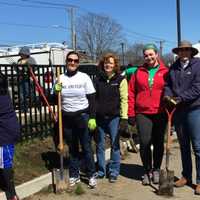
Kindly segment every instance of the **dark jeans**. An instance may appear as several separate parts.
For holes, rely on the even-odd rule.
[[[186,179],[191,180],[192,180],[192,166],[191,147],[191,143],[193,148],[195,157],[196,165],[196,183],[200,185],[200,108],[197,108],[197,109],[186,111],[183,110],[178,112],[175,112],[174,119],[174,123],[180,145],[181,154],[182,162],[182,168],[183,166],[182,174]]]
[[[165,131],[167,123],[166,116],[165,114],[156,114],[152,115],[142,114],[137,114],[136,117],[136,123],[138,131],[140,143],[140,154],[141,158],[144,168],[145,172],[147,173],[153,169],[158,170],[160,169],[163,157],[164,149],[164,139]],[[151,143],[153,146],[153,156],[152,154],[151,147]]]
[[[29,102],[30,97],[33,102],[34,98],[34,95],[33,84],[31,81],[29,84],[29,80],[22,80],[19,82],[20,98],[20,106],[22,111],[27,111],[30,103]]]
[[[91,136],[89,133],[87,125],[88,119],[89,118],[88,114],[84,113],[83,113],[73,117],[71,116],[67,116],[63,115],[64,136],[64,138],[69,147],[70,162],[69,167],[69,176],[72,177],[77,177],[79,176],[80,164],[80,154],[79,143],[81,146],[82,153],[86,166],[86,172],[88,177],[90,177],[94,175],[96,170],[95,169],[95,165],[92,148],[91,145]]]

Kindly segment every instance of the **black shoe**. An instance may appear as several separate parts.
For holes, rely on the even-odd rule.
[[[117,181],[117,177],[116,176],[112,176],[112,174],[109,178],[109,182],[111,183],[115,183]]]

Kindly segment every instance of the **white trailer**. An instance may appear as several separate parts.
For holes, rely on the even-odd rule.
[[[8,47],[4,47],[0,48],[0,64],[12,64],[17,63],[18,59],[20,58],[18,54],[21,47],[26,46],[30,48],[31,56],[35,59],[37,64],[40,65],[50,65],[48,64],[57,65],[64,65],[65,63],[65,58],[67,53],[73,49],[69,49],[66,45],[59,43],[39,43],[37,44],[31,44],[14,46]]]

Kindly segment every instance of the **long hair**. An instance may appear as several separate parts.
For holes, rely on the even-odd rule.
[[[98,65],[99,69],[103,70],[104,72],[104,63],[108,61],[110,59],[108,58],[113,58],[115,63],[114,72],[118,74],[119,72],[120,74],[120,67],[119,60],[118,56],[112,53],[107,53],[104,55],[103,56],[100,60]]]

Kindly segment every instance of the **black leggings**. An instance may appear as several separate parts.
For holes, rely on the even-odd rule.
[[[139,136],[140,144],[140,154],[142,162],[144,167],[145,173],[147,173],[153,169],[155,170],[159,170],[161,166],[164,150],[164,139],[165,131],[167,123],[167,119],[165,114],[156,114],[152,115],[142,114],[137,114],[136,117],[136,123]],[[151,144],[153,145],[153,155],[152,157]],[[153,161],[152,159],[153,156]]]
[[[1,189],[3,189],[5,191],[7,199],[9,199],[13,198],[16,194],[14,183],[13,170],[12,168],[7,168],[9,169],[0,169],[0,181]]]

